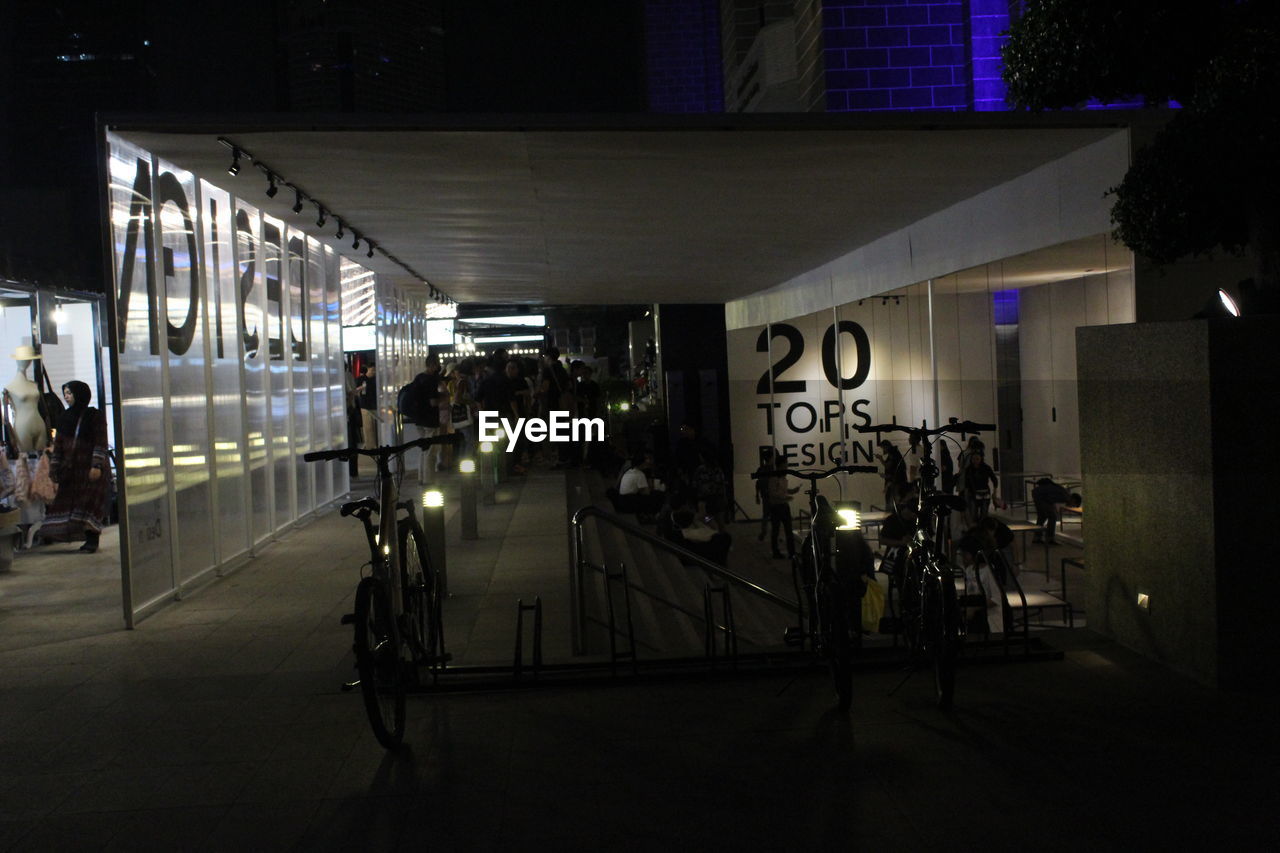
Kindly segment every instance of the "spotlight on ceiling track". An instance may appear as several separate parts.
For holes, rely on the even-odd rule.
[[[241,150],[236,147],[232,147],[232,161],[227,170],[230,175],[234,176],[238,175],[241,169],[240,162]]]
[[[368,258],[372,258],[374,255],[374,245],[372,242],[366,241],[368,247],[367,256]]]
[[[303,196],[301,191],[295,187],[295,203],[292,207],[292,211],[296,214],[302,213],[303,207]]]
[[[326,222],[326,212],[323,206],[317,203],[318,215],[316,222],[317,227],[323,227]]]
[[[340,218],[336,218],[337,223],[338,225],[336,235],[336,239],[342,239],[345,233],[344,228],[344,223]]]
[[[360,244],[361,239],[358,233],[353,230],[352,233],[353,237],[352,248],[354,250],[358,249]]]
[[[277,183],[277,178],[272,172],[268,171],[267,174],[269,185],[265,192],[266,196],[273,199],[277,194],[279,190]]]

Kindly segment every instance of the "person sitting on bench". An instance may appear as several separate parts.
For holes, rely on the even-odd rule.
[[[647,473],[652,468],[653,460],[652,454],[645,452],[638,452],[632,456],[632,465],[624,471],[619,480],[614,501],[615,508],[621,513],[634,513],[642,517],[650,517],[656,514],[663,504],[665,495],[652,491]]]

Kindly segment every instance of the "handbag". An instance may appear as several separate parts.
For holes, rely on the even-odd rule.
[[[31,498],[47,503],[51,502],[56,498],[58,487],[51,477],[49,454],[41,453],[31,480],[29,491]]]

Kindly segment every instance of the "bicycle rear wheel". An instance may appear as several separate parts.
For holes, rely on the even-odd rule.
[[[386,590],[381,589],[381,581],[373,577],[365,577],[356,590],[354,623],[355,635],[354,648],[362,695],[369,720],[376,738],[386,749],[396,749],[402,741],[405,727],[405,686],[401,651],[396,641],[397,633],[393,628]]]
[[[931,651],[938,707],[944,710],[949,709],[953,703],[959,640],[959,608],[955,580],[949,569],[945,569],[932,590],[931,617]]]

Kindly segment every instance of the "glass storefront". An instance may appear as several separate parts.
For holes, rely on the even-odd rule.
[[[417,349],[401,339],[425,320],[425,306],[308,234],[259,211],[253,205],[108,133],[111,231],[115,287],[115,370],[119,380],[122,547],[126,621],[130,625],[199,581],[238,565],[258,546],[349,490],[347,467],[336,463],[306,464],[300,457],[309,450],[346,445],[340,276],[371,280],[380,315],[393,323],[379,331],[379,348],[393,362]],[[387,371],[383,391],[393,396],[392,384],[403,371]]]

